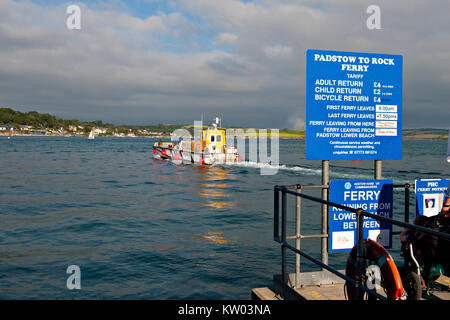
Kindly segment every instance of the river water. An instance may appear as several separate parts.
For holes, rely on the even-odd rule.
[[[321,183],[321,162],[305,160],[305,140],[280,140],[280,166],[276,175],[261,175],[261,164],[248,161],[242,164],[207,167],[152,160],[152,145],[157,140],[146,138],[98,138],[94,140],[78,137],[0,137],[1,162],[0,169],[0,299],[250,299],[251,288],[271,286],[273,274],[280,273],[280,247],[273,239],[273,186],[290,184],[317,185]],[[450,165],[445,161],[447,140],[404,140],[402,161],[383,161],[383,179],[393,179],[394,184],[414,183],[416,178],[450,178]],[[373,162],[333,161],[330,165],[330,179],[369,179],[373,177]],[[314,233],[321,229],[319,208],[305,204],[302,231]],[[81,273],[81,290],[70,290],[65,286],[69,275],[65,272],[70,264],[79,266]],[[394,217],[403,219],[403,192],[395,191]],[[316,257],[320,256],[319,240],[304,240],[302,247]],[[330,254],[330,262],[340,269],[345,265],[346,253]],[[398,243],[392,247],[394,259],[398,262]],[[315,269],[305,261],[301,268],[306,271]],[[289,255],[288,260],[292,273],[295,256]],[[413,219],[414,205],[410,211]]]

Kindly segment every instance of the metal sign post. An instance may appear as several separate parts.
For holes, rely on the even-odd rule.
[[[382,175],[382,160],[375,160],[374,163],[374,179],[381,179]]]
[[[329,185],[329,160],[323,160],[322,163],[322,199],[328,202],[328,189],[323,187]],[[322,234],[328,234],[328,205],[322,203]],[[328,239],[323,237],[321,240],[321,254],[323,264],[328,264]]]

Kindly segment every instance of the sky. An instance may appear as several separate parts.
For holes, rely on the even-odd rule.
[[[450,1],[419,1],[413,0],[384,1],[348,0],[333,1],[323,0],[183,0],[42,1],[0,0],[0,106],[22,111],[48,112],[64,119],[97,120],[117,124],[144,124],[175,123],[192,124],[194,120],[212,119],[219,114],[224,126],[304,129],[305,110],[306,50],[311,49],[396,54],[403,54],[404,68],[403,128],[448,128],[450,121]],[[71,30],[66,27],[67,6],[77,4],[81,10],[81,30]],[[371,4],[379,5],[381,12],[381,29],[370,30],[365,23],[369,16],[366,11]]]

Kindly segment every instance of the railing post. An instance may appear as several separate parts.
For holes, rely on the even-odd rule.
[[[281,228],[281,238],[282,244],[281,242],[282,267],[281,274],[283,283],[287,283],[286,278],[286,249],[285,245],[286,239],[286,225],[287,203],[287,196],[286,189],[284,186],[282,189],[282,207]]]
[[[296,199],[296,249],[300,251],[300,244],[301,238],[300,240],[301,232],[301,197],[297,196]],[[300,265],[301,263],[300,258],[300,254],[296,253],[296,280],[295,287],[298,288],[300,287]],[[297,194],[301,192],[301,185],[297,185],[296,190]]]
[[[409,212],[410,206],[409,208],[410,200],[410,184],[406,184],[405,187],[405,222],[409,223],[409,218],[410,210]]]
[[[356,213],[357,219],[357,241],[356,245],[357,255],[357,298],[359,300],[363,300],[364,291],[360,288],[364,285],[363,281],[363,277],[365,272],[365,249],[363,239],[364,232],[364,228],[363,221],[364,223],[363,209],[359,208]]]
[[[278,242],[280,242],[279,227],[279,188],[276,186],[275,185],[274,192],[274,228],[273,232],[274,240]]]

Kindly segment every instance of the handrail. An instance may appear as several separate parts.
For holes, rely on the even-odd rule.
[[[361,209],[361,214],[364,216],[396,225],[422,232],[450,240],[450,234],[444,233],[427,228],[416,225],[403,222],[380,216],[374,214]],[[353,208],[339,204],[319,198],[292,191],[284,187],[275,186],[275,188],[287,193],[311,200],[317,202],[331,206],[339,208],[343,210],[352,212],[358,214],[358,209]],[[285,189],[285,191],[282,190]]]
[[[367,217],[409,229],[418,231],[445,239],[450,241],[450,234],[437,231],[413,224],[409,224],[409,193],[409,189],[415,186],[408,183],[404,185],[395,185],[394,188],[405,188],[407,191],[405,195],[405,211],[408,215],[405,215],[405,222],[404,222],[381,216],[365,211],[361,208],[353,208],[326,200],[302,193],[296,192],[288,189],[324,189],[330,187],[325,185],[313,186],[292,185],[288,186],[274,186],[274,224],[273,237],[275,241],[281,244],[282,252],[282,280],[285,281],[286,277],[286,249],[289,249],[297,254],[302,256],[320,267],[353,284],[358,288],[358,297],[362,299],[362,291],[366,292],[382,300],[386,300],[386,297],[382,296],[375,291],[370,289],[363,284],[362,276],[365,272],[364,259],[363,254],[358,254],[358,276],[357,281],[353,279],[324,263],[316,259],[300,250],[299,245],[297,248],[289,244],[286,240],[291,239],[328,237],[328,234],[322,235],[317,235],[301,236],[299,233],[295,236],[286,236],[287,204],[287,194],[289,194],[315,202],[338,208],[347,211],[355,213],[357,218],[357,237],[356,248],[357,252],[362,252],[363,248],[363,217]],[[281,235],[280,232],[280,204],[279,193],[282,192],[281,207]],[[299,262],[297,262],[298,266],[299,269]]]

